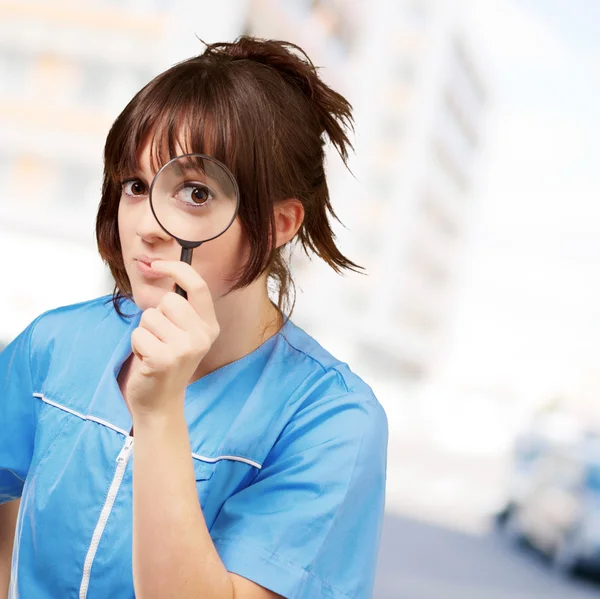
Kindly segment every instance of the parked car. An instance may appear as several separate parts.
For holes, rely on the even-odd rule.
[[[507,536],[514,541],[527,541],[549,556],[554,567],[562,573],[571,574],[581,570],[600,571],[600,439],[590,436],[584,436],[572,442],[554,442],[533,436],[530,440],[521,439],[515,451],[514,472],[512,477],[506,506],[498,516],[498,521]]]

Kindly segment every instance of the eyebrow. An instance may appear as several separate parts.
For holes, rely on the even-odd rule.
[[[137,178],[144,181],[145,183],[149,185],[149,183],[139,167],[134,168],[136,169],[125,170],[118,174],[120,180],[124,180],[130,178]],[[151,177],[150,182],[151,182],[155,175]]]
[[[207,175],[206,171],[207,170],[203,168],[192,163],[193,158],[187,158],[183,165],[179,162],[174,162],[177,166],[177,172],[184,173],[191,171],[197,172],[201,172],[202,174]],[[200,158],[201,159],[196,159],[199,161],[204,160]]]

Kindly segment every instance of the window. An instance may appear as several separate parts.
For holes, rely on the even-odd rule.
[[[449,180],[454,187],[462,193],[466,193],[469,187],[467,178],[463,173],[457,161],[442,143],[435,140],[433,150],[434,159],[437,170],[441,173],[443,178]]]
[[[90,208],[98,203],[100,195],[100,185],[91,168],[84,165],[70,163],[59,168],[59,179],[57,203],[64,207],[74,208],[76,210]]]
[[[410,83],[414,80],[415,76],[415,67],[414,62],[406,60],[402,60],[395,63],[394,67],[393,74],[400,82],[405,83]]]
[[[0,190],[7,190],[9,186],[9,181],[12,175],[13,165],[14,161],[11,155],[3,153],[0,156]],[[0,198],[0,202],[3,200]]]
[[[447,285],[449,278],[449,273],[445,265],[433,255],[432,251],[427,251],[427,247],[422,247],[417,241],[408,252],[408,259],[411,269],[413,278],[420,283],[419,287],[424,283],[427,288],[433,287],[439,290]]]
[[[466,114],[464,109],[457,100],[451,90],[447,89],[444,94],[444,105],[448,119],[454,124],[455,128],[468,145],[473,149],[478,147],[479,143],[477,134],[470,120]]]
[[[32,205],[42,205],[47,204],[52,197],[54,192],[56,179],[56,174],[52,164],[45,159],[39,156],[33,151],[14,156],[14,168],[11,168],[11,186],[9,192],[23,197],[26,201]]]
[[[362,244],[362,248],[366,255],[375,256],[379,254],[381,250],[383,245],[383,241],[382,237],[381,232],[374,228],[369,228],[363,232],[361,236]]]
[[[100,107],[104,106],[107,101],[107,93],[111,80],[112,72],[109,64],[98,62],[90,62],[83,65],[83,78],[81,90],[81,96],[84,104]]]
[[[32,56],[19,50],[9,48],[0,49],[0,79],[3,83],[2,88],[3,92],[8,96],[21,97],[25,95],[29,83],[34,61]]]
[[[149,68],[139,68],[135,74],[135,78],[137,87],[136,92],[150,82],[154,76],[154,72]]]
[[[309,2],[305,0],[296,0],[295,3],[301,6],[307,12],[311,11],[325,27],[327,32],[330,44],[334,44],[336,48],[342,56],[350,53],[357,35],[355,26],[347,7],[344,8],[341,3],[334,0],[313,0]]]
[[[105,107],[109,110],[119,113],[125,104],[129,102],[134,95],[147,83],[151,80],[152,74],[148,69],[119,67],[111,67],[110,82],[107,87],[105,99]]]
[[[389,374],[395,377],[399,376],[408,381],[417,381],[426,375],[426,364],[420,361],[418,356],[411,355],[406,351],[401,352],[383,347],[381,343],[374,342],[367,339],[362,341],[357,348],[357,359],[382,373]]]
[[[381,119],[381,137],[387,141],[398,141],[401,137],[404,131],[404,123],[398,114],[389,113]]]
[[[394,190],[394,182],[389,173],[381,172],[373,177],[371,181],[370,190],[377,196],[372,201],[377,204],[377,200],[387,200],[391,197]]]
[[[459,38],[454,40],[454,53],[459,64],[469,80],[472,88],[481,106],[485,104],[487,99],[487,95],[483,83],[475,66],[471,60],[467,49],[463,41]]]
[[[426,23],[429,17],[430,9],[429,2],[426,0],[408,0],[407,5],[407,14],[409,18],[414,24],[418,25],[422,25]]]
[[[459,231],[458,225],[451,215],[444,212],[443,206],[437,197],[428,190],[426,190],[422,193],[419,205],[420,210],[426,220],[430,222],[433,227],[447,237],[453,239],[458,237]]]

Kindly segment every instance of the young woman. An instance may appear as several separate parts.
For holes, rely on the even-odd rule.
[[[351,106],[321,81],[308,57],[292,44],[242,37],[235,42],[209,45],[201,55],[178,64],[156,77],[133,98],[111,127],[105,146],[104,180],[96,227],[99,250],[117,282],[114,295],[53,310],[38,317],[0,355],[0,504],[0,547],[7,547],[14,535],[9,597],[25,599],[167,599],[370,598],[384,506],[387,435],[387,417],[368,385],[287,318],[291,280],[283,249],[295,241],[337,270],[358,268],[336,248],[329,220],[333,215],[324,170],[324,137],[328,137],[345,160],[349,143],[344,128],[351,123]],[[192,265],[179,261],[180,245],[159,226],[149,206],[149,187],[161,164],[185,153],[204,153],[227,165],[240,187],[239,215],[224,234],[194,250]],[[277,305],[270,300],[267,283],[274,281],[280,294]],[[176,284],[187,291],[187,299],[173,291]],[[15,501],[21,499],[15,524]]]

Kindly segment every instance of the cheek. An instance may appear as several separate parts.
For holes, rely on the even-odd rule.
[[[126,230],[126,223],[127,221],[125,213],[126,212],[123,207],[123,203],[119,202],[118,212],[117,217],[117,221],[118,235],[121,246],[123,250],[127,244],[127,235],[125,234]]]
[[[238,276],[247,259],[249,252],[241,227],[236,220],[223,235],[194,250],[193,263],[194,268],[200,273],[212,289],[221,291],[230,285],[230,281]]]
[[[139,216],[133,206],[128,206],[126,202],[121,201],[119,204],[117,219],[118,235],[121,247],[121,252],[126,260],[134,250],[137,233],[137,228],[136,224]]]
[[[249,254],[249,248],[241,227],[237,219],[228,230],[216,241],[220,242],[219,250],[222,254],[223,258],[222,266],[229,271],[237,271],[242,268]]]
[[[237,219],[223,236],[224,243],[226,241],[228,249],[227,254],[230,263],[238,268],[242,267],[249,254],[249,250],[248,243],[241,226]]]

